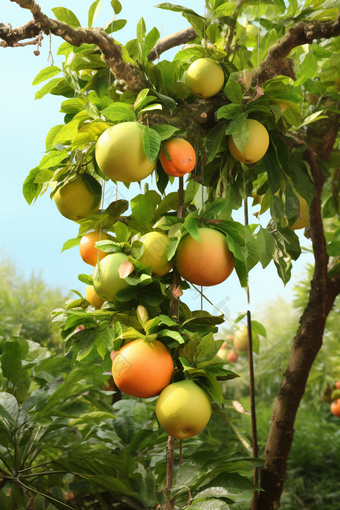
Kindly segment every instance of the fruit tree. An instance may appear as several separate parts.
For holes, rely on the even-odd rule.
[[[220,506],[237,501],[237,494],[252,494],[252,509],[273,510],[279,507],[294,430],[294,421],[313,362],[322,345],[325,322],[340,291],[339,144],[340,13],[335,3],[322,0],[269,0],[265,2],[205,0],[204,13],[166,2],[156,7],[183,15],[189,27],[163,39],[156,27],[148,31],[143,17],[137,25],[136,38],[122,44],[115,35],[127,23],[121,16],[129,2],[111,1],[113,19],[100,29],[93,26],[102,2],[95,0],[89,8],[88,27],[81,27],[77,16],[66,7],[56,7],[51,18],[35,0],[10,0],[29,12],[26,25],[15,28],[5,19],[0,25],[0,44],[3,48],[34,44],[39,48],[45,35],[60,40],[58,54],[65,57],[62,69],[52,64],[40,71],[33,84],[45,83],[36,97],[49,93],[60,97],[64,123],[52,127],[46,136],[46,154],[28,174],[22,190],[29,204],[48,191],[63,216],[80,228],[77,237],[66,243],[67,248],[81,245],[85,235],[96,243],[83,248],[92,252],[93,274],[78,276],[88,287],[86,299],[80,295],[52,313],[60,326],[65,355],[64,367],[88,360],[96,367],[112,362],[114,386],[134,398],[158,398],[150,403],[160,424],[169,435],[163,493],[149,508],[199,508],[202,501]],[[253,351],[258,355],[259,337],[266,331],[247,314],[247,326],[234,325],[234,349],[249,352],[253,453],[254,485],[241,472],[232,474],[230,466],[196,474],[195,480],[181,474],[173,486],[174,471],[182,464],[182,442],[203,431],[213,413],[225,414],[222,386],[236,375],[218,354],[223,342],[212,337],[226,317],[188,308],[180,297],[191,287],[213,286],[226,282],[234,270],[242,287],[248,289],[248,275],[258,263],[265,269],[272,260],[284,285],[289,281],[302,249],[297,231],[305,228],[304,235],[312,242],[315,265],[308,301],[292,344],[290,360],[275,405],[263,464],[257,459],[256,424],[254,397]],[[110,180],[128,189],[131,183],[140,183],[141,191],[129,201],[117,198],[104,208],[105,183]],[[120,482],[114,489],[116,498],[137,498],[132,509],[145,502],[133,486],[142,471],[133,473],[132,459],[125,467],[130,486]],[[24,488],[34,498],[38,493],[31,481],[13,491],[13,507]],[[261,208],[250,223],[248,208],[252,195]],[[174,466],[174,439],[180,440],[179,466]],[[79,468],[68,463],[65,471],[79,477]],[[234,221],[234,211],[242,210],[244,222]],[[176,48],[172,61],[163,58],[167,50]],[[5,481],[10,478],[7,464],[1,467]],[[0,413],[8,421],[8,409],[2,406]],[[105,475],[95,479],[103,490]],[[104,447],[111,436],[107,431],[102,437]],[[154,185],[142,187],[149,175]],[[14,481],[15,488],[20,486],[16,470]],[[187,450],[186,458],[197,455]]]

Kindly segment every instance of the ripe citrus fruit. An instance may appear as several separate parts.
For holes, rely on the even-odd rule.
[[[211,415],[211,403],[209,398],[205,391],[198,386],[191,380],[186,380],[169,384],[161,393],[157,401],[155,410],[158,421],[165,431],[171,436],[176,439],[184,439],[189,438],[201,432],[207,424]]]
[[[140,240],[144,243],[144,250],[140,260],[143,265],[152,267],[152,275],[159,277],[165,275],[173,268],[173,262],[167,260],[167,252],[170,242],[170,240],[168,236],[162,233],[156,232],[150,232],[142,236]]]
[[[107,254],[104,252],[99,250],[94,246],[96,242],[100,240],[104,240],[108,239],[106,233],[97,231],[93,231],[88,233],[82,237],[79,245],[79,249],[80,255],[84,262],[90,265],[95,266],[99,260],[102,260]],[[99,258],[97,257],[99,253]]]
[[[249,139],[247,144],[244,150],[243,154],[238,150],[233,140],[232,134],[229,137],[228,142],[228,146],[231,153],[236,160],[242,162],[246,164],[251,164],[256,162],[260,160],[265,154],[268,148],[269,144],[269,136],[268,132],[264,126],[256,120],[252,119],[246,119],[245,122],[247,124],[249,131]]]
[[[96,212],[99,208],[100,201],[101,197],[95,194],[85,182],[83,178],[80,175],[78,178],[62,186],[55,194],[53,198],[60,213],[67,218],[74,221],[84,218]]]
[[[169,175],[179,177],[191,172],[195,168],[196,158],[195,150],[189,142],[181,138],[173,138],[165,143],[160,154],[160,161],[165,172]],[[170,161],[168,158],[170,155]]]
[[[337,399],[335,403],[334,401],[331,405],[331,411],[333,414],[334,415],[340,418],[340,399]]]
[[[240,352],[247,352],[248,350],[248,328],[245,326],[238,330],[237,330],[234,336],[233,342],[234,346],[235,349]]]
[[[295,193],[299,201],[300,207],[300,209],[298,218],[292,226],[290,227],[292,230],[305,228],[309,226],[310,224],[309,208],[308,207],[307,201],[297,193]]]
[[[96,161],[104,174],[114,181],[131,182],[135,182],[140,181],[152,173],[156,165],[156,160],[151,164],[143,149],[143,126],[135,122],[126,122],[109,127],[100,137],[97,142],[95,152]]]
[[[140,398],[146,398],[153,397],[159,394],[171,381],[174,368],[173,362],[169,349],[157,339],[149,343],[141,339],[136,339],[123,346],[115,355],[112,366],[112,372],[115,383],[121,391],[129,395]]]
[[[238,355],[235,351],[231,350],[230,349],[227,355],[227,361],[232,362],[236,362],[238,359]]]
[[[117,253],[109,254],[105,257],[96,265],[93,276],[93,280],[94,288],[99,297],[103,299],[111,302],[115,300],[116,292],[129,284],[122,278],[120,278],[118,270],[123,262],[128,259],[127,254],[121,253]]]
[[[228,246],[225,235],[215,229],[207,228],[199,228],[199,241],[194,240],[192,236],[188,234],[182,239],[176,253],[175,265],[181,277],[191,283],[202,286],[209,286],[216,285],[225,281],[234,269],[234,257]]]
[[[336,389],[340,389],[340,381],[337,381],[335,384]]]
[[[101,307],[104,302],[104,300],[99,297],[96,293],[93,286],[91,285],[87,285],[85,293],[85,298],[90,304],[96,308],[101,308]]]
[[[222,88],[224,84],[224,72],[217,62],[211,58],[206,57],[204,58],[200,58],[191,64],[187,71],[186,78],[186,82],[194,95],[201,98],[210,98],[219,92]]]

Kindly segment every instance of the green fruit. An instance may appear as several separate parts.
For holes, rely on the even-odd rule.
[[[140,261],[143,265],[152,267],[152,275],[159,277],[168,273],[173,266],[173,262],[167,260],[167,252],[170,242],[170,240],[168,236],[162,233],[156,232],[150,232],[142,236],[140,240],[144,243],[144,249],[143,254],[140,259]]]
[[[248,328],[245,326],[239,330],[235,333],[233,341],[234,347],[237,351],[242,352],[247,352],[248,350]]]
[[[104,174],[114,181],[129,182],[135,182],[140,181],[152,173],[156,166],[157,159],[151,164],[143,149],[143,129],[145,128],[136,122],[125,122],[108,128],[100,137],[97,142],[95,152],[96,161]]]
[[[99,209],[100,199],[101,197],[96,195],[85,182],[83,178],[79,176],[77,179],[66,184],[60,188],[58,190],[53,197],[56,205],[60,213],[67,218],[74,221],[84,218],[94,213]]]
[[[121,252],[119,253],[110,254],[105,257],[96,265],[93,276],[93,284],[96,294],[103,299],[110,302],[115,301],[116,292],[129,285],[124,279],[120,278],[118,271],[122,263],[128,259],[127,255]]]
[[[265,154],[269,145],[269,134],[265,127],[259,122],[253,119],[246,119],[245,122],[247,124],[249,131],[249,140],[242,154],[237,148],[234,142],[232,135],[229,136],[228,141],[228,146],[231,153],[236,160],[248,164],[254,163],[260,160]]]
[[[200,58],[191,64],[187,71],[186,78],[186,82],[194,95],[201,98],[210,98],[219,92],[222,88],[224,84],[224,74],[222,69],[216,61],[211,58],[205,57],[207,58]]]
[[[198,386],[191,380],[186,380],[169,384],[161,393],[157,401],[155,410],[158,421],[165,431],[171,436],[176,439],[184,439],[189,438],[201,432],[207,424],[211,415],[211,403],[209,398],[205,391]]]

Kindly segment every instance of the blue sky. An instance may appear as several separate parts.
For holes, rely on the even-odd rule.
[[[39,71],[51,63],[47,61],[49,50],[49,39],[45,35],[39,58],[33,55],[34,46],[19,48],[0,48],[1,75],[0,80],[1,113],[0,136],[0,249],[3,255],[11,257],[25,276],[41,272],[46,282],[53,286],[60,286],[65,292],[72,288],[85,292],[85,285],[79,282],[77,276],[81,273],[91,274],[92,267],[82,262],[77,248],[60,253],[63,244],[66,240],[77,236],[78,225],[62,217],[47,193],[32,206],[28,205],[22,195],[22,184],[28,172],[38,164],[45,149],[45,138],[50,128],[63,122],[63,114],[59,113],[62,97],[48,95],[35,102],[34,95],[43,84],[33,87],[31,83]],[[187,22],[180,14],[154,8],[154,1],[121,0],[123,9],[117,18],[129,20],[124,29],[115,35],[122,44],[135,37],[136,24],[142,15],[145,19],[148,31],[155,25],[163,37],[187,27]],[[272,262],[264,271],[259,264],[250,272],[250,286],[252,309],[256,308],[279,295],[288,300],[292,298],[292,287],[302,273],[307,262],[312,262],[311,254],[303,254],[294,266],[292,281],[284,288]],[[246,293],[240,287],[235,271],[226,282],[216,287],[204,289],[207,297],[219,307],[226,315],[235,317],[235,312],[246,309]],[[58,2],[54,0],[40,0],[39,4],[46,15],[53,17],[51,8],[65,6],[76,14],[83,26],[87,26],[87,12],[93,0]],[[11,23],[13,27],[18,27],[32,19],[30,11],[24,10],[9,0],[0,0],[0,22]],[[103,7],[94,25],[102,26],[112,19],[114,13],[108,0],[102,0]],[[193,290],[187,290],[184,299],[193,310],[201,306],[199,295]],[[183,4],[202,14],[204,10],[204,1],[185,0]],[[62,59],[55,54],[62,40],[52,37],[52,52],[55,60],[54,64],[61,66]],[[137,193],[130,193],[121,185],[118,192],[129,200]],[[172,59],[175,50],[164,54],[164,58]],[[205,309],[214,314],[213,307],[206,302]],[[302,244],[307,247],[310,243],[303,237]],[[242,222],[242,216],[236,214],[234,218]],[[105,185],[110,193],[113,183]],[[262,226],[267,225],[263,217]]]

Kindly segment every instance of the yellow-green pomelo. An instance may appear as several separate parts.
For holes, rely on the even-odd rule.
[[[140,261],[143,265],[152,267],[152,275],[159,277],[168,273],[173,266],[173,262],[167,260],[167,252],[170,242],[170,240],[168,236],[162,233],[156,232],[150,232],[142,236],[140,240],[144,243],[144,249],[143,254],[140,259]]]
[[[309,208],[308,207],[307,201],[302,197],[299,194],[295,193],[299,201],[300,207],[299,215],[298,218],[292,226],[290,227],[292,230],[305,228],[309,226],[310,224]]]
[[[233,140],[232,135],[229,136],[228,142],[228,146],[231,153],[236,160],[246,164],[251,164],[260,160],[265,154],[269,145],[269,134],[265,127],[259,122],[253,119],[246,119],[245,122],[247,124],[249,131],[249,140],[244,150],[243,154],[238,150]]]
[[[156,160],[151,164],[143,149],[143,126],[135,122],[125,122],[111,127],[102,133],[96,144],[95,155],[97,163],[104,174],[114,181],[129,182],[135,182],[140,181],[152,173],[156,166]]]
[[[191,64],[187,71],[186,78],[186,82],[194,95],[201,98],[210,98],[219,92],[222,88],[224,84],[224,74],[222,69],[214,59],[206,57],[204,58],[200,58]]]
[[[211,403],[209,398],[205,391],[198,386],[191,380],[185,380],[170,384],[162,391],[157,401],[155,410],[158,421],[165,431],[171,436],[176,439],[184,439],[189,438],[201,432],[207,424],[211,415]]]
[[[99,297],[96,293],[93,286],[91,285],[87,285],[85,293],[85,298],[90,304],[96,308],[101,308],[101,307],[104,302],[104,300]]]
[[[234,348],[238,351],[241,352],[247,352],[248,350],[248,329],[245,325],[245,327],[243,327],[235,333],[233,341]]]
[[[116,293],[121,289],[127,286],[129,284],[122,278],[120,278],[118,271],[122,263],[128,259],[127,255],[122,252],[118,253],[109,254],[96,265],[93,276],[93,281],[94,289],[98,296],[103,299],[111,302],[115,300]]]
[[[84,218],[96,212],[99,208],[100,200],[100,196],[97,196],[88,186],[80,175],[78,178],[62,186],[55,194],[53,198],[60,213],[67,218],[74,221]]]

